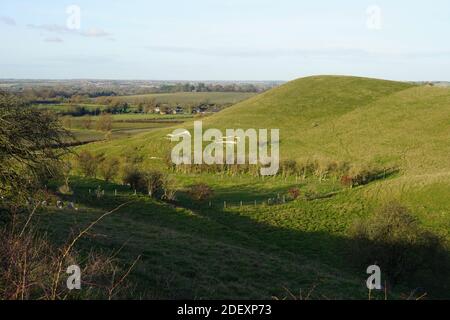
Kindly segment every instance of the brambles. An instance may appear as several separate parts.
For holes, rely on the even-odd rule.
[[[191,186],[189,189],[188,193],[191,198],[196,201],[202,202],[207,200],[213,197],[214,193],[213,189],[206,184],[202,183],[198,184],[196,184]]]
[[[0,266],[0,300],[30,300],[91,299],[110,299],[119,296],[128,290],[129,282],[126,277],[119,283],[115,279],[119,270],[123,271],[116,258],[96,253],[91,251],[87,256],[82,256],[64,246],[56,247],[44,236],[32,228],[21,225],[18,229],[12,229],[0,228]],[[82,285],[83,290],[69,293],[66,286],[67,275],[65,271],[66,266],[81,263]]]

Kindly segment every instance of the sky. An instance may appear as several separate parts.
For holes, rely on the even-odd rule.
[[[376,1],[356,0],[220,0],[145,0],[53,0],[0,0],[0,78],[35,79],[126,79],[153,80],[290,80],[304,76],[330,74],[363,76],[395,80],[426,81],[450,81],[450,0],[380,0]]]

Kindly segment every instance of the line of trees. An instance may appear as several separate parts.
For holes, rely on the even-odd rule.
[[[82,83],[73,82],[72,84],[62,82],[53,84],[44,84],[37,82],[35,83],[12,86],[8,89],[12,93],[16,94],[25,101],[33,103],[86,103],[95,98],[99,98],[103,97],[110,98],[117,96],[130,95],[137,95],[157,93],[196,92],[262,92],[273,87],[275,84],[228,83],[230,84],[222,83],[169,83],[155,84],[151,86],[135,83],[116,84],[107,82],[102,84]]]

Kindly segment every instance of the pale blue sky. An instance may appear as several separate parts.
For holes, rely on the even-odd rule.
[[[277,0],[190,0],[145,1],[141,0],[76,0],[70,1],[0,0],[0,78],[88,78],[121,79],[200,80],[288,80],[303,76],[319,74],[340,74],[365,76],[399,80],[450,80],[450,0],[387,0],[371,1],[361,0]],[[66,23],[68,16],[65,8],[70,5],[78,5],[81,9],[81,30],[67,30]],[[374,5],[381,9],[380,29],[369,28],[367,8]]]

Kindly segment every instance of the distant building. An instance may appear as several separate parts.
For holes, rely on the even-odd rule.
[[[177,106],[175,110],[176,114],[180,114],[184,113],[184,111],[183,107],[179,106]]]
[[[210,105],[204,104],[202,105],[201,105],[193,109],[192,112],[194,114],[204,113],[208,110],[209,106]]]

